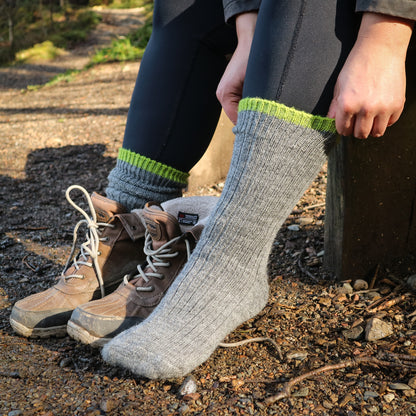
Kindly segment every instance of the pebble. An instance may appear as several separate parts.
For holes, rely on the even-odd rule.
[[[416,291],[416,274],[411,276],[407,278],[407,284],[411,289]]]
[[[72,359],[69,357],[65,357],[67,358],[63,358],[60,362],[60,364],[59,364],[61,368],[63,368],[70,367],[72,364]]]
[[[344,283],[342,287],[338,287],[336,290],[338,294],[351,294],[353,293],[353,289],[351,285],[348,283]]]
[[[195,401],[197,400],[202,396],[198,393],[190,393],[183,396],[183,400],[188,401]]]
[[[392,393],[388,393],[383,396],[383,398],[386,403],[390,403],[395,399],[395,395]]]
[[[185,405],[181,406],[178,410],[179,414],[185,414],[189,413],[190,409],[190,407],[188,405]]]
[[[389,388],[393,390],[407,390],[411,389],[409,385],[404,383],[391,383],[390,385],[389,383]]]
[[[301,361],[307,358],[308,354],[307,352],[301,351],[294,351],[296,352],[289,353],[286,355],[286,359],[289,360],[297,360]]]
[[[353,289],[357,291],[363,290],[367,290],[368,289],[368,285],[367,281],[360,279],[356,279],[353,285]]]
[[[101,410],[107,413],[108,412],[110,412],[117,408],[119,405],[119,404],[118,400],[112,399],[103,399],[101,402],[100,406]]]
[[[186,378],[179,389],[179,396],[183,396],[195,393],[197,392],[197,382],[195,378],[191,375],[187,377]]]
[[[19,410],[12,410],[14,411],[10,411],[8,414],[8,416],[18,416],[23,414],[23,411]]]
[[[369,300],[374,301],[380,299],[381,297],[380,293],[376,292],[370,292],[366,294],[366,296]]]
[[[366,327],[365,332],[365,339],[368,341],[376,341],[387,337],[393,334],[393,328],[391,324],[374,317],[369,320]]]
[[[289,225],[287,228],[288,230],[293,231],[298,231],[300,230],[300,226],[296,224],[291,224],[293,225]]]
[[[343,336],[347,339],[351,339],[354,340],[358,339],[363,332],[364,330],[362,326],[356,326],[352,328],[347,330],[342,331]]]
[[[379,397],[379,394],[377,392],[373,391],[365,391],[364,394],[364,400],[368,400],[370,398],[375,398]]]
[[[290,395],[293,397],[307,397],[309,394],[309,389],[308,387],[304,387],[302,388],[301,388],[292,394]]]
[[[411,377],[413,378],[410,378],[407,384],[413,389],[416,389],[416,377]]]
[[[314,219],[310,217],[300,217],[298,221],[301,226],[310,224],[314,222]]]

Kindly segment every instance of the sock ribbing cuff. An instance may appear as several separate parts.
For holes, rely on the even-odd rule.
[[[133,166],[147,171],[172,181],[183,184],[185,186],[187,185],[187,181],[189,174],[178,170],[162,163],[156,161],[124,148],[120,148],[118,156],[118,159],[127,163]]]
[[[310,114],[296,109],[292,107],[288,107],[283,104],[273,101],[257,98],[248,97],[239,101],[239,112],[248,111],[252,111],[269,115],[293,124],[323,132],[336,133],[335,120],[325,117]]]

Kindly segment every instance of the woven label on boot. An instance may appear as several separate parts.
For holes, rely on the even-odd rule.
[[[179,212],[178,215],[178,220],[179,224],[184,225],[189,225],[193,226],[197,224],[199,219],[199,215],[190,213]]]

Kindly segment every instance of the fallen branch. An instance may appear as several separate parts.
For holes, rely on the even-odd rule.
[[[219,346],[224,348],[228,348],[241,346],[249,343],[258,342],[268,342],[272,344],[277,351],[279,356],[279,360],[283,360],[283,356],[280,348],[276,342],[272,338],[264,337],[258,337],[256,338],[252,338],[232,343],[220,343]]]
[[[382,303],[380,305],[380,300],[375,302],[367,307],[367,312],[371,314],[378,312],[382,310],[387,309],[395,305],[400,303],[406,299],[410,294],[406,293],[402,295],[392,299],[388,300],[387,299],[390,295],[388,297],[384,298],[381,299]]]
[[[323,373],[337,370],[349,367],[356,367],[362,364],[367,364],[379,367],[388,367],[399,368],[416,369],[415,363],[406,363],[407,359],[414,357],[410,356],[400,355],[401,359],[399,362],[393,362],[384,360],[370,356],[359,357],[341,362],[337,364],[326,365],[294,378],[287,382],[284,386],[282,391],[275,395],[265,399],[265,404],[269,405],[286,398],[290,397],[291,391],[294,386],[302,381]],[[395,358],[399,358],[398,355],[389,353],[385,357]]]
[[[374,274],[368,288],[371,289],[373,289],[375,285],[375,284],[378,274],[380,267],[379,263],[377,266]]]
[[[311,273],[304,267],[303,266],[301,260],[301,256],[299,256],[298,265],[298,266],[302,273],[306,274],[306,275],[312,279],[313,279],[313,281],[317,282],[320,280]]]

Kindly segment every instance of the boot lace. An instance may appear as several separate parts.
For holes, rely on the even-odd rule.
[[[98,258],[101,254],[99,250],[99,245],[100,241],[107,241],[106,237],[101,237],[102,232],[105,227],[115,228],[114,224],[101,223],[97,222],[96,213],[90,196],[84,188],[78,185],[71,185],[66,192],[66,198],[71,205],[85,217],[77,223],[74,229],[73,236],[73,241],[70,254],[60,277],[66,280],[73,278],[80,279],[84,279],[85,275],[74,273],[65,276],[65,272],[73,265],[77,273],[81,266],[94,267],[99,284],[102,297],[105,297],[105,292],[101,269],[99,268]],[[75,189],[81,191],[87,201],[92,218],[80,207],[71,199],[70,192]],[[84,223],[87,227],[87,231],[85,236],[86,240],[81,246],[78,256],[74,256],[79,229]]]
[[[180,253],[177,251],[173,251],[172,246],[175,242],[184,237],[183,236],[179,236],[172,239],[157,249],[153,251],[152,240],[150,233],[146,230],[145,239],[144,252],[146,255],[146,262],[144,266],[145,268],[149,267],[152,271],[144,271],[141,265],[137,265],[138,274],[132,278],[137,278],[141,277],[148,284],[151,278],[156,278],[162,280],[165,276],[157,271],[158,267],[170,267],[170,262],[166,260],[176,257]],[[137,286],[135,291],[142,292],[150,292],[154,290],[154,286]],[[184,238],[187,254],[187,261],[192,253],[188,239]],[[131,275],[126,275],[124,278],[124,283],[127,284]]]

